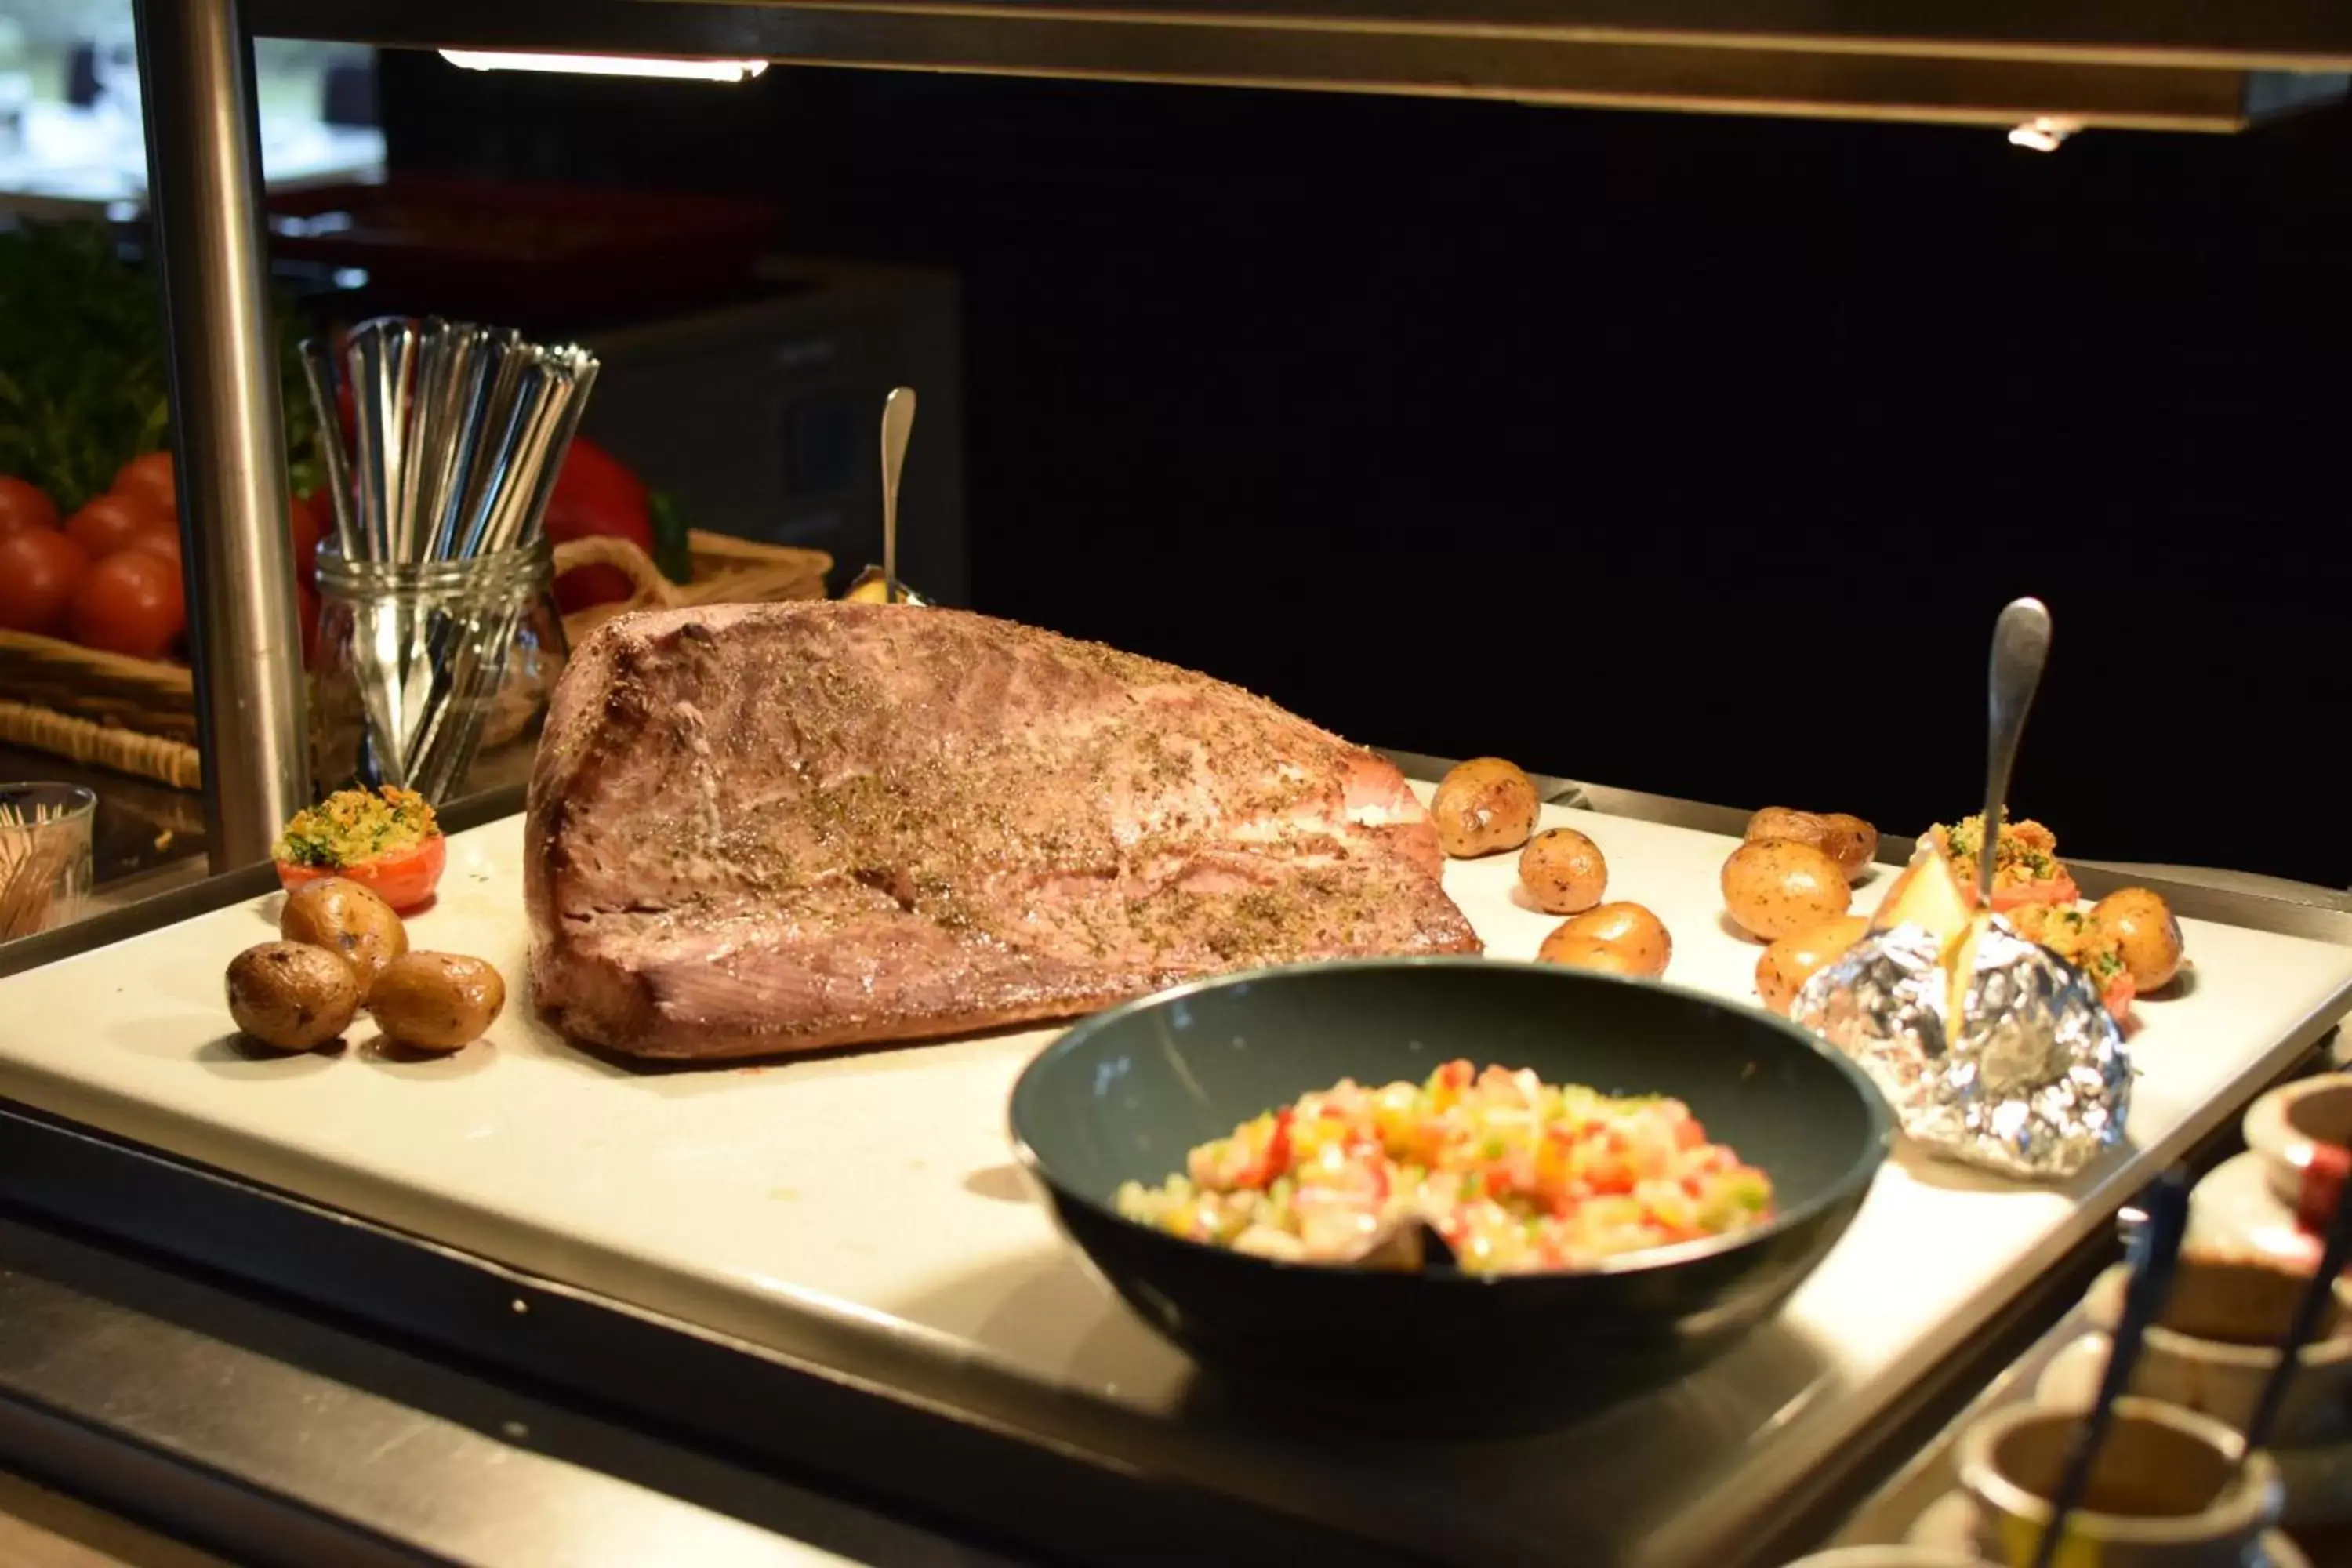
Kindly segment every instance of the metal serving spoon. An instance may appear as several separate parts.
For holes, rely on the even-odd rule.
[[[2132,1237],[2130,1260],[2131,1273],[2119,1319],[2112,1334],[2108,1359],[2093,1404],[2071,1438],[2058,1485],[2051,1500],[2052,1514],[2036,1547],[2031,1568],[2049,1568],[2063,1538],[2065,1522],[2086,1491],[2118,1397],[2126,1390],[2148,1325],[2159,1314],[2170,1289],[2188,1217],[2189,1187],[2185,1173],[2176,1167],[2159,1179],[2144,1206],[2147,1218]]]
[[[887,395],[882,419],[881,447],[883,498],[883,572],[886,603],[898,603],[903,596],[896,569],[898,508],[901,472],[917,408],[917,395],[911,387],[898,386]]]
[[[1991,908],[1999,838],[2006,811],[2006,799],[2020,741],[2046,663],[2052,637],[2052,621],[2046,606],[2030,596],[2014,601],[2003,609],[1994,631],[1989,675],[1989,742],[1986,797],[1983,809],[1977,877],[1978,908]]]

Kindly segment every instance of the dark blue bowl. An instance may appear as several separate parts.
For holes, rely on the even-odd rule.
[[[1719,1353],[1772,1310],[1822,1258],[1852,1219],[1891,1142],[1891,1117],[1881,1096],[1857,1068],[1795,1026],[1765,1013],[1679,988],[1545,965],[1465,958],[1323,963],[1240,974],[1182,986],[1089,1018],[1071,1029],[1025,1068],[1011,1098],[1013,1140],[1066,1232],[1111,1285],[1145,1318],[1237,1392],[1421,1429],[1508,1431],[1542,1426],[1676,1376]],[[1348,1077],[1367,1084],[1418,1079],[1455,1057],[1618,1093],[1674,1095],[1775,1183],[1775,1219],[1748,1232],[1612,1258],[1590,1270],[1481,1279],[1442,1272],[1417,1275],[1279,1263],[1189,1242],[1120,1217],[1113,1205],[1122,1182],[1157,1183],[1183,1168],[1188,1150],[1255,1115]]]

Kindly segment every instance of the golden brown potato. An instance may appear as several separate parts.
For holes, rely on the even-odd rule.
[[[400,1045],[426,1051],[453,1051],[479,1037],[499,1016],[505,1001],[505,984],[495,966],[467,955],[414,951],[391,961],[376,982],[370,1010],[387,1038]]]
[[[409,949],[404,925],[390,905],[370,888],[351,879],[333,878],[304,885],[287,895],[279,923],[282,939],[323,948],[340,954],[352,968],[362,1005],[385,965]]]
[[[1845,952],[1864,934],[1869,923],[1864,916],[1843,915],[1773,942],[1759,958],[1756,971],[1756,982],[1760,999],[1769,1010],[1786,1016],[1798,991],[1812,974]]]
[[[1622,951],[1633,968],[1628,972],[1651,976],[1663,974],[1671,961],[1673,944],[1670,934],[1655,914],[1638,903],[1621,901],[1605,904],[1569,919],[1548,938],[1546,947],[1575,938],[1587,938]]]
[[[1875,826],[1854,815],[1828,814],[1821,819],[1828,830],[1828,837],[1818,845],[1833,856],[1849,882],[1874,861],[1879,836]]]
[[[1818,814],[1784,807],[1769,806],[1758,811],[1750,817],[1743,833],[1743,840],[1748,842],[1780,840],[1808,844],[1829,848],[1832,832],[1828,820]]]
[[[239,1028],[254,1041],[269,1048],[289,1052],[306,1051],[340,1036],[351,1022],[359,1005],[358,981],[352,965],[328,948],[281,941],[260,944],[239,953],[228,965],[226,977],[228,1009]]]
[[[1519,879],[1530,900],[1539,910],[1555,914],[1575,914],[1598,905],[1605,891],[1608,869],[1602,853],[1589,837],[1572,828],[1554,828],[1538,834],[1527,843],[1519,859]]]
[[[1818,925],[1847,911],[1852,889],[1834,858],[1818,847],[1787,839],[1744,842],[1726,861],[1720,877],[1726,905],[1736,923],[1753,935],[1769,942]]]
[[[2136,992],[2146,994],[2168,984],[2179,973],[2185,946],[2178,921],[2162,898],[2149,889],[2126,889],[2112,893],[2094,905],[2092,921],[2115,938]]]
[[[1540,805],[1533,783],[1521,769],[1503,759],[1486,757],[1462,763],[1450,771],[1438,786],[1430,811],[1445,854],[1457,858],[1475,858],[1517,848],[1526,843],[1535,826]]]
[[[1570,931],[1564,926],[1549,934],[1538,949],[1538,960],[1570,967],[1630,976],[1646,976],[1651,973],[1643,968],[1639,956],[1624,946]]]

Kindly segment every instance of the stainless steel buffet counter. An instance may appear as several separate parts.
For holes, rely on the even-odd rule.
[[[646,1562],[987,1562],[971,1539],[1014,1541],[1031,1557],[1135,1561],[1138,1539],[1160,1541],[1170,1561],[1202,1550],[1136,1530],[1186,1510],[1187,1490],[1115,1455],[1014,1436],[983,1412],[861,1385],[856,1377],[673,1321],[16,1107],[0,1122],[0,1465],[25,1468],[237,1557],[267,1561]],[[1999,1303],[1867,1392],[1868,1427],[1735,1511],[1757,1522],[1727,1562],[1776,1563],[1810,1546],[2064,1309],[2109,1249],[2104,1221],[2131,1193],[2106,1184],[2034,1256],[2037,1271],[2003,1281]],[[252,898],[270,884],[260,868],[0,952],[0,973]],[[2352,919],[2330,894],[2273,900],[2183,884],[2168,889],[2183,914],[2352,945]],[[1737,833],[1737,812],[1546,780],[1551,797],[1633,820]],[[2239,1104],[2299,1058],[2290,1051],[2183,1119],[2158,1153],[2196,1155],[2227,1138]],[[1232,1556],[1333,1561],[1328,1539],[1234,1515]],[[455,829],[512,809],[497,799],[449,814]],[[933,1510],[936,1530],[894,1519],[910,1506]],[[1349,1544],[1350,1560],[1392,1560]],[[1424,777],[1441,764],[1400,758]]]

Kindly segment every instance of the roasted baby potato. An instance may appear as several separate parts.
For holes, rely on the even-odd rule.
[[[468,955],[415,951],[392,960],[376,981],[369,1010],[387,1038],[401,1046],[423,1051],[453,1051],[479,1037],[499,1016],[505,1002],[505,984],[495,966]]]
[[[254,1041],[268,1048],[289,1052],[307,1051],[340,1036],[350,1025],[359,1006],[359,984],[352,966],[330,949],[281,940],[251,947],[230,961],[226,976],[228,1009],[239,1028]]]
[[[1433,797],[1431,812],[1444,853],[1457,858],[1475,858],[1517,848],[1526,843],[1533,830],[1540,805],[1532,780],[1514,763],[1487,756],[1459,763],[1445,775]]]
[[[385,965],[409,949],[404,925],[388,902],[369,888],[348,879],[336,878],[304,884],[288,894],[278,923],[283,940],[323,948],[341,955],[352,968],[362,1005]]]
[[[1786,839],[1745,842],[1726,860],[1720,878],[1726,905],[1734,921],[1747,932],[1769,942],[1819,925],[1847,911],[1852,889],[1833,856],[1815,846]]]
[[[2184,940],[2177,920],[2160,895],[2148,889],[2125,889],[2098,900],[2090,913],[2093,922],[2114,937],[2136,992],[2144,994],[2168,984],[2178,973],[2183,958]]]
[[[1786,1016],[1797,993],[1811,975],[1842,954],[1864,934],[1869,921],[1863,916],[1843,915],[1773,942],[1759,958],[1754,975],[1761,1002],[1769,1010]]]
[[[1832,832],[1828,820],[1821,815],[1780,806],[1769,806],[1755,813],[1749,819],[1743,833],[1743,840],[1748,842],[1781,840],[1810,844],[1825,848],[1829,847]]]
[[[1664,973],[1671,960],[1673,943],[1669,932],[1654,913],[1638,903],[1622,901],[1604,904],[1568,920],[1547,939],[1538,957],[1554,957],[1557,944],[1567,944],[1571,938],[1588,939],[1619,950],[1633,967],[1624,972],[1654,977]]]
[[[1623,945],[1608,942],[1587,934],[1571,931],[1565,925],[1548,936],[1538,950],[1538,960],[1570,967],[1630,976],[1644,976],[1649,973],[1642,967],[1638,956]]]
[[[1878,833],[1873,825],[1850,814],[1820,814],[1776,806],[1760,809],[1748,820],[1742,837],[1748,842],[1780,840],[1811,845],[1832,855],[1850,880],[1872,862],[1877,847]]]
[[[1606,889],[1607,867],[1601,850],[1589,837],[1572,828],[1553,828],[1538,834],[1527,843],[1519,859],[1518,877],[1531,901],[1546,913],[1575,914],[1599,904]]]
[[[1875,826],[1854,815],[1839,813],[1827,815],[1821,819],[1828,828],[1829,837],[1818,846],[1827,850],[1837,861],[1849,882],[1874,861],[1879,837]]]

